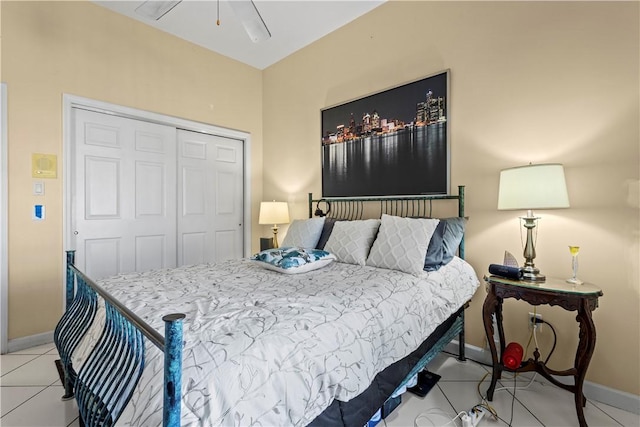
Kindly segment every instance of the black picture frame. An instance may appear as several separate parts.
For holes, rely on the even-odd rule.
[[[323,197],[394,196],[449,194],[450,184],[450,119],[449,115],[450,85],[450,70],[446,70],[427,77],[338,105],[321,110],[322,190]]]

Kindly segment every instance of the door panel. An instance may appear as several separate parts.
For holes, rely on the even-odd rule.
[[[242,258],[243,252],[243,142],[234,139],[182,130],[178,130],[179,157],[178,162],[178,178],[181,191],[178,197],[181,208],[178,220],[178,264],[189,264],[220,261],[233,258]]]
[[[206,202],[207,187],[206,178],[206,170],[191,166],[185,166],[182,170],[182,175],[183,179],[181,188],[182,190],[182,213],[183,217],[196,216],[206,215],[206,210],[205,206]]]
[[[84,252],[83,258],[90,260],[100,260],[100,262],[90,262],[85,265],[84,270],[89,277],[94,278],[102,278],[118,274],[121,270],[121,252],[120,248],[121,238],[100,238],[98,239],[84,239],[84,249],[78,246],[78,254]]]
[[[217,137],[214,144],[216,156],[215,164],[216,176],[216,185],[215,200],[216,210],[214,223],[216,232],[215,245],[216,261],[234,258],[241,258],[244,252],[243,241],[243,180],[244,172],[243,147],[240,141],[225,138]]]
[[[227,259],[231,259],[231,254],[242,252],[241,248],[238,247],[238,241],[236,233],[234,230],[221,230],[216,232],[216,240],[215,255],[217,260],[220,261]]]
[[[78,109],[72,109],[75,137],[72,157],[75,163],[72,172],[74,210],[72,224],[77,252],[76,263],[95,279],[120,273],[146,270],[153,268],[174,267],[176,263],[176,129],[172,127]]]
[[[140,272],[163,268],[164,266],[162,261],[165,253],[167,251],[166,244],[166,235],[157,235],[155,236],[137,236],[135,240],[135,263],[136,271]]]
[[[84,217],[88,220],[111,219],[120,219],[120,160],[111,158],[102,158],[87,156],[85,157],[84,178],[84,192],[85,198]]]
[[[168,191],[165,184],[164,179],[167,173],[165,165],[161,163],[136,162],[135,174],[136,190],[135,200],[136,206],[136,218],[149,217],[161,217],[165,215],[166,206],[165,199],[165,195]]]
[[[194,233],[183,233],[182,238],[182,245],[181,249],[182,257],[182,265],[200,264],[205,262],[207,232],[196,232]]]

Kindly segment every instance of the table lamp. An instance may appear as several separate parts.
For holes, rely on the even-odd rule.
[[[275,248],[279,247],[278,240],[277,241],[278,224],[284,224],[289,223],[290,219],[289,218],[288,206],[286,202],[279,202],[274,201],[270,202],[261,202],[259,216],[259,224],[264,225],[269,224],[273,224],[272,228],[273,232],[273,247]]]
[[[536,225],[536,221],[540,218],[534,216],[533,209],[548,209],[569,208],[569,202],[563,166],[559,164],[531,164],[529,165],[505,169],[500,172],[500,177],[498,201],[498,210],[527,210],[527,217],[522,217],[527,233],[527,237],[523,255],[525,259],[523,270],[523,280],[544,282],[545,278],[535,266],[533,261],[536,256],[535,247],[532,232]]]

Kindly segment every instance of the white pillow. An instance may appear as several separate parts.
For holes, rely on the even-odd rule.
[[[302,273],[318,269],[327,265],[337,258],[328,252],[323,250],[293,247],[291,248],[276,248],[263,251],[251,257],[251,260],[261,267],[285,274],[295,274]]]
[[[380,220],[376,219],[371,219],[367,220],[345,221],[336,222],[324,249],[334,254],[339,262],[361,265],[365,265],[367,257],[380,225]]]
[[[280,245],[282,247],[292,247],[315,248],[318,242],[323,229],[325,218],[321,217],[322,218],[316,218],[301,220],[296,219],[291,224],[283,240]]]
[[[383,214],[380,229],[366,262],[366,265],[383,268],[396,270],[416,275],[420,274],[424,268],[425,257],[430,240],[439,222],[437,219],[405,218]]]

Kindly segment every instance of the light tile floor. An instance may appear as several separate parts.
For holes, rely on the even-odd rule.
[[[59,357],[52,343],[1,356],[0,401],[0,427],[24,426],[63,427],[79,425],[76,401],[60,401],[63,391],[54,362]],[[460,419],[448,423],[459,412],[468,410],[481,401],[476,387],[482,379],[481,390],[485,391],[489,381],[488,368],[473,361],[460,362],[446,354],[440,354],[427,368],[443,377],[424,399],[407,393],[402,396],[402,404],[378,426],[383,427],[419,427],[452,425],[461,426]],[[538,378],[528,388],[522,388],[529,383],[527,378],[517,377],[514,399],[513,380],[507,379],[501,381],[498,389],[491,404],[502,420],[483,419],[478,426],[506,426],[512,418],[511,425],[522,427],[537,426],[560,427],[578,426],[572,395]],[[598,402],[588,401],[585,411],[586,420],[590,427],[605,426],[640,427],[640,416]]]

